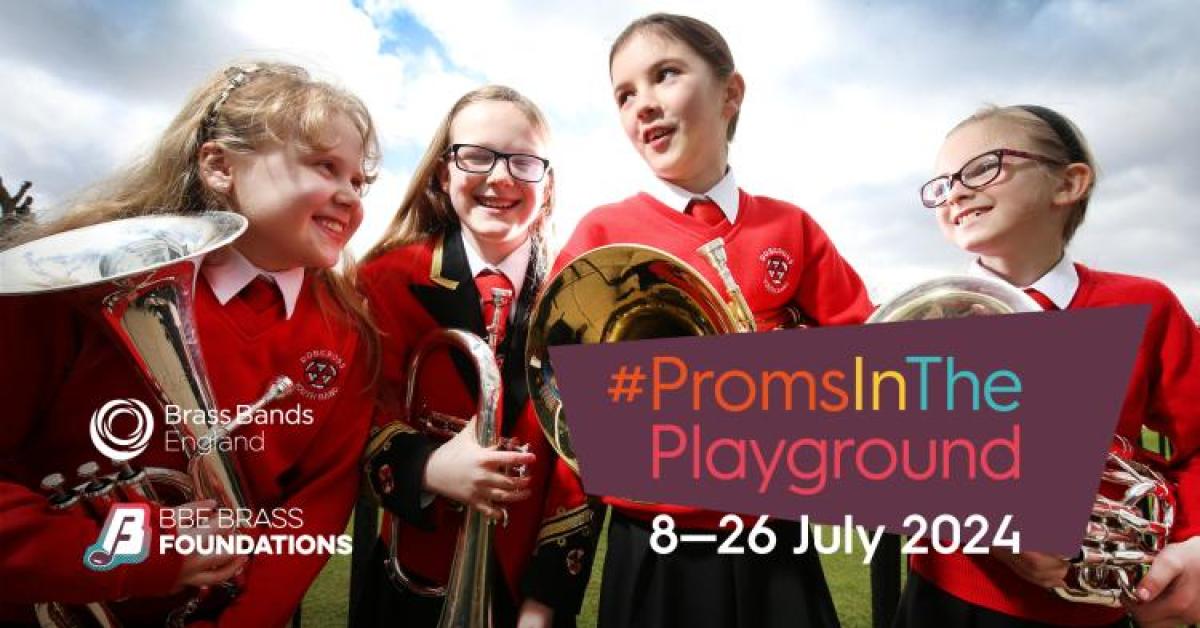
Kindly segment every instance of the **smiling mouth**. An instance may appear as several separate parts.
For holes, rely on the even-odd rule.
[[[651,144],[674,133],[674,129],[669,127],[656,127],[643,132],[642,136],[644,144]]]
[[[486,197],[475,197],[478,204],[486,208],[504,210],[515,208],[519,204],[520,199],[507,200],[498,198]]]
[[[970,210],[962,213],[955,217],[953,222],[955,226],[962,226],[973,222],[990,210],[986,208],[979,208],[981,209]]]
[[[317,217],[313,219],[317,224],[326,230],[338,235],[342,235],[346,230],[347,226],[343,223],[326,217]]]

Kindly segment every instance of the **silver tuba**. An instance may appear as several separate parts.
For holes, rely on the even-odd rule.
[[[166,493],[177,502],[213,498],[221,508],[248,508],[236,461],[216,444],[245,421],[245,417],[290,392],[292,384],[285,376],[274,380],[265,396],[233,420],[222,424],[202,417],[217,417],[218,412],[199,347],[192,314],[193,290],[199,264],[205,255],[233,242],[246,228],[246,218],[226,211],[195,215],[158,215],[111,221],[52,235],[0,253],[0,297],[34,298],[44,293],[69,292],[74,303],[87,313],[98,315],[164,405],[178,405],[190,419],[170,426],[180,432],[189,461],[187,474],[165,469],[134,469],[122,461],[114,460],[115,474],[103,475],[95,463],[85,463],[78,471],[85,484],[70,487],[61,474],[52,474],[43,481],[53,510],[83,509],[102,521],[109,505],[116,501],[156,501]],[[42,626],[69,626],[85,620],[104,626],[119,626],[119,619],[101,602],[77,608],[51,602],[39,604],[34,609]],[[201,602],[197,595],[170,614],[168,625],[182,625]]]
[[[1124,438],[1115,435],[1101,483],[1101,491],[1096,498],[1079,554],[1070,561],[1065,587],[1054,588],[1055,593],[1070,601],[1120,607],[1122,599],[1134,600],[1133,593],[1139,580],[1168,537],[1174,514],[1174,500],[1169,485],[1163,477],[1143,461],[1152,461],[1152,454],[1137,450]],[[880,307],[867,322],[890,322],[1043,311],[1041,307],[1022,291],[997,280],[963,276],[951,276],[921,283]]]
[[[403,570],[398,554],[400,542],[400,525],[396,517],[392,517],[389,534],[389,558],[384,563],[389,577],[396,586],[426,597],[444,596],[445,601],[438,625],[442,628],[461,627],[488,628],[492,625],[491,588],[491,551],[494,528],[494,521],[474,508],[467,508],[458,537],[448,583],[444,586],[429,586],[418,581]],[[478,410],[474,427],[476,440],[482,448],[501,445],[497,413],[501,390],[501,376],[492,347],[474,334],[462,330],[439,328],[428,333],[417,345],[410,360],[405,400],[409,421],[434,436],[451,437],[466,424],[466,420],[434,412],[422,406],[417,397],[417,385],[421,366],[434,350],[449,348],[459,350],[468,356],[479,377]]]

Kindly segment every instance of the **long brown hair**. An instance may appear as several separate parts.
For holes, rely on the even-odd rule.
[[[448,195],[439,184],[437,176],[450,145],[451,126],[457,114],[471,104],[482,102],[505,102],[514,104],[527,118],[531,125],[545,137],[549,137],[549,124],[540,110],[534,103],[514,89],[498,85],[488,85],[471,91],[461,97],[451,108],[436,130],[429,146],[419,162],[398,210],[381,239],[364,255],[364,261],[368,261],[394,248],[442,233],[458,219]],[[549,262],[546,232],[554,202],[553,186],[548,186],[545,203],[540,215],[529,232],[537,253],[533,257],[542,268],[535,269],[538,277],[544,275]]]
[[[189,98],[150,152],[116,175],[90,189],[59,218],[44,224],[29,224],[13,235],[16,242],[24,242],[72,229],[123,218],[166,213],[186,214],[214,210],[236,210],[232,198],[209,187],[200,179],[199,152],[203,143],[212,141],[227,151],[248,153],[273,143],[298,141],[308,148],[328,149],[330,121],[341,114],[350,119],[363,140],[364,154],[363,172],[373,181],[380,152],[374,123],[364,104],[354,95],[338,87],[314,79],[302,68],[284,63],[254,62],[234,65],[211,75]],[[369,369],[374,372],[379,362],[379,337],[362,300],[345,276],[330,268],[315,269],[319,299],[332,300],[336,307],[328,308],[353,323],[364,341]],[[343,253],[343,263],[349,265],[349,256]]]

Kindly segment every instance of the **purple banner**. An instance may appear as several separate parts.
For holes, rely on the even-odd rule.
[[[884,525],[889,531],[912,534],[904,519],[915,513],[931,523],[938,515],[985,517],[993,532],[1008,514],[1011,528],[1021,533],[1021,549],[1072,555],[1078,550],[1147,315],[1146,306],[1125,307],[694,338],[660,339],[612,344],[553,347],[551,354],[588,493],[734,512],[841,525],[849,514],[857,525]]]

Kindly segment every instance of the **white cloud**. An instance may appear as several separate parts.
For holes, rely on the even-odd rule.
[[[878,295],[893,293],[918,279],[962,269],[966,256],[943,242],[915,194],[947,129],[984,102],[1034,102],[1062,109],[1085,130],[1104,169],[1089,217],[1072,248],[1078,257],[1099,267],[1161,277],[1200,314],[1200,217],[1191,204],[1198,190],[1200,124],[1191,111],[1200,94],[1199,47],[1188,29],[1200,15],[1200,6],[1181,0],[1107,4],[1076,0],[1051,3],[854,3],[817,1],[786,3],[668,2],[565,3],[505,0],[467,5],[430,0],[368,0],[361,11],[347,2],[188,1],[131,8],[57,3],[17,3],[0,24],[1,80],[8,96],[0,102],[0,176],[33,180],[39,206],[58,201],[127,160],[156,135],[195,84],[224,60],[265,55],[295,60],[361,94],[376,118],[389,161],[367,201],[368,219],[351,248],[363,251],[394,212],[417,158],[454,99],[483,81],[511,84],[541,104],[554,126],[560,241],[587,209],[631,194],[647,172],[622,138],[609,91],[607,61],[609,44],[631,19],[655,10],[680,11],[711,21],[727,37],[749,88],[732,160],[744,188],[796,202],[814,214]]]

